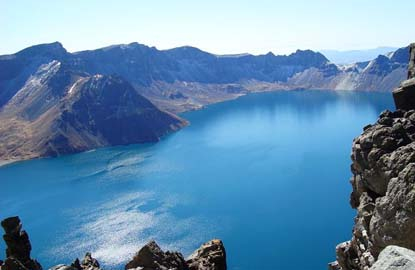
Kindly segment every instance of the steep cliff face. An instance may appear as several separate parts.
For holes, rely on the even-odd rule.
[[[369,269],[376,261],[381,253],[387,246],[395,245],[415,251],[415,102],[406,102],[403,106],[399,105],[400,95],[398,96],[394,93],[395,100],[398,110],[393,112],[384,111],[374,125],[365,126],[363,133],[354,140],[352,150],[352,171],[353,175],[351,182],[353,189],[350,200],[351,206],[358,210],[351,240],[336,246],[337,263],[331,264],[331,269],[356,270]],[[408,96],[414,95],[414,88],[410,87],[412,78],[411,68],[408,76],[409,82],[405,81],[399,91],[404,91]],[[412,67],[415,57],[412,57],[410,66]],[[415,53],[414,44],[411,51]],[[379,265],[373,269],[381,269]]]

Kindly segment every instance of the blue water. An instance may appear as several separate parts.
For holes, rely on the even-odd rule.
[[[301,91],[266,93],[249,95],[236,100],[213,105],[203,110],[182,114],[191,122],[190,126],[153,145],[136,145],[107,148],[58,158],[27,161],[0,168],[0,218],[19,214],[32,241],[33,255],[46,267],[59,263],[67,263],[89,251],[102,262],[106,269],[123,269],[123,265],[148,239],[155,239],[165,249],[181,250],[186,256],[203,242],[213,238],[223,238],[227,251],[229,269],[325,269],[328,262],[334,260],[335,244],[350,238],[354,212],[349,206],[350,155],[352,139],[360,133],[364,125],[375,121],[380,111],[392,107],[391,94],[315,91]],[[4,243],[0,243],[0,249],[4,251]]]

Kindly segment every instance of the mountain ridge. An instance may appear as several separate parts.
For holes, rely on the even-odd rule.
[[[162,136],[187,124],[185,120],[173,114],[201,108],[206,105],[231,99],[253,92],[298,89],[315,89],[384,91],[396,87],[405,75],[407,70],[408,48],[402,48],[387,56],[380,55],[374,60],[345,67],[333,64],[321,53],[308,50],[298,50],[288,55],[275,55],[271,53],[256,56],[247,54],[227,56],[218,56],[191,46],[163,50],[136,43],[114,45],[98,49],[69,53],[60,42],[30,46],[14,54],[0,56],[0,117],[4,123],[0,126],[0,158],[27,158],[56,155],[81,151],[102,146],[156,141]],[[115,125],[124,132],[108,131],[106,125]],[[104,108],[111,105],[116,108],[109,115]],[[105,82],[118,86],[117,90],[112,90]],[[110,98],[99,100],[108,93],[112,93]],[[86,95],[72,94],[80,91]],[[113,120],[104,123],[103,118]],[[76,97],[83,100],[76,103]],[[130,104],[133,99],[136,107]],[[76,105],[82,105],[78,111]],[[99,91],[93,91],[97,86]],[[123,123],[122,129],[118,124]]]
[[[387,56],[381,55],[370,61],[356,63],[352,65],[337,65],[330,62],[323,54],[309,50],[298,50],[288,55],[275,55],[271,53],[259,55],[244,54],[234,55],[216,55],[191,46],[185,46],[164,50],[159,50],[155,47],[150,47],[136,42],[109,46],[93,50],[87,50],[70,53],[66,51],[61,43],[55,42],[49,44],[37,45],[24,49],[14,55],[0,56],[0,70],[8,59],[23,58],[31,65],[35,65],[43,60],[58,60],[70,63],[74,69],[92,74],[120,75],[130,82],[137,91],[163,110],[178,113],[188,110],[197,109],[214,102],[232,99],[250,92],[297,89],[302,88],[341,90],[386,91],[398,86],[400,82],[405,76],[407,66],[408,48],[402,48]],[[5,83],[7,88],[13,88],[2,92],[14,94],[21,85],[22,79],[14,83],[2,81],[0,76],[0,90]],[[32,56],[36,61],[30,60],[30,52],[39,51],[44,54]],[[0,107],[4,102],[4,94],[0,93]],[[231,93],[227,90],[232,87]]]
[[[161,111],[148,100],[136,92],[132,86],[124,79],[115,75],[91,75],[87,73],[72,70],[70,65],[54,60],[46,64],[41,65],[37,71],[27,80],[22,88],[1,108],[0,115],[0,159],[4,160],[25,159],[40,157],[55,156],[83,151],[104,146],[139,143],[156,142],[163,136],[186,125],[186,121],[170,113]]]

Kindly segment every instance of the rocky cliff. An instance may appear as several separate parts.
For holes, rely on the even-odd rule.
[[[215,239],[204,244],[186,259],[178,252],[162,251],[155,241],[151,241],[139,250],[131,260],[125,265],[124,269],[147,270],[225,270],[227,269],[225,248],[221,240]],[[5,261],[0,261],[0,270],[42,270],[42,266],[36,260],[31,258],[31,244],[27,233],[21,230],[22,226],[19,217],[11,217],[2,221],[1,224],[5,231],[3,237],[7,246]],[[91,253],[86,253],[85,257],[81,261],[77,258],[70,265],[60,264],[49,269],[51,270],[102,270],[98,260],[92,257]]]
[[[372,269],[391,269],[393,268],[381,268],[389,263],[385,261],[390,250],[385,250],[385,256],[380,256],[381,252],[390,245],[394,245],[411,250],[415,250],[415,102],[413,98],[415,95],[413,66],[415,62],[415,44],[412,44],[408,78],[394,93],[395,103],[397,107],[396,112],[384,111],[375,124],[366,126],[362,134],[353,141],[352,152],[352,175],[351,182],[353,189],[350,200],[351,206],[357,210],[357,214],[351,240],[340,244],[336,248],[337,262],[330,265],[331,269],[355,270]],[[378,259],[383,261],[375,264]]]

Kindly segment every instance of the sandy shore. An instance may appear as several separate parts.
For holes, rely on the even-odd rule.
[[[0,167],[5,166],[5,165],[13,163],[18,161],[20,160],[0,160]]]

